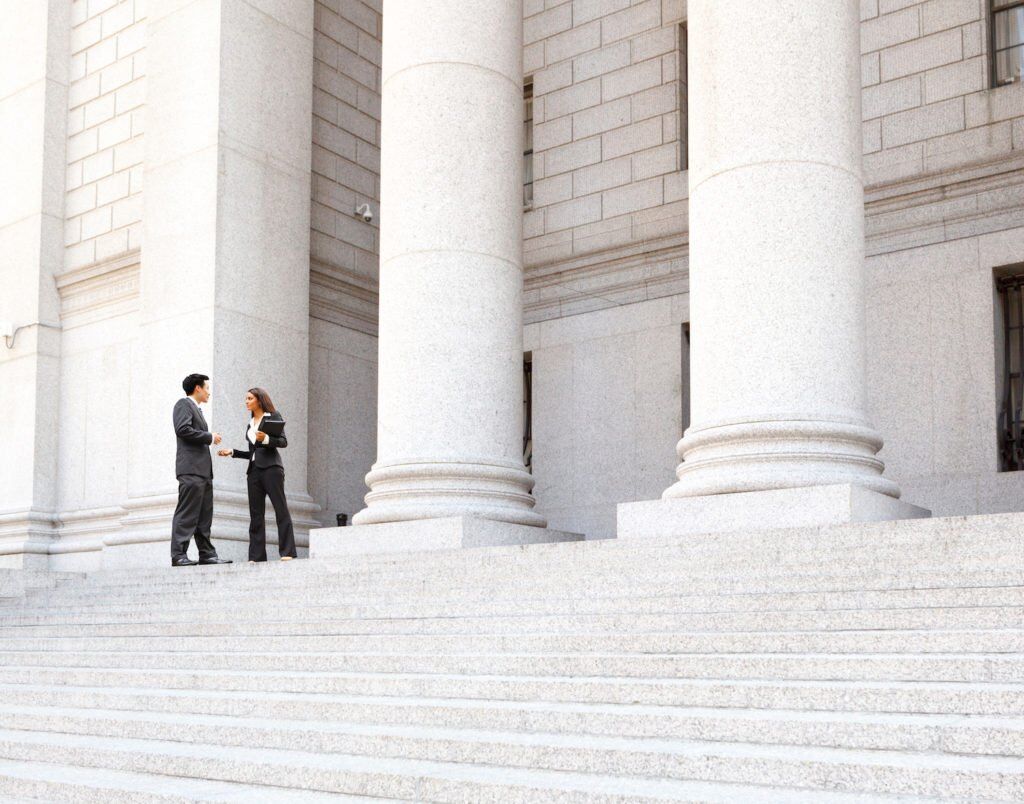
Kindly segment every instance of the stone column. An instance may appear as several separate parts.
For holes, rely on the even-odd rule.
[[[692,422],[679,446],[678,482],[662,495],[679,506],[620,506],[620,533],[697,531],[749,525],[766,526],[923,515],[921,510],[898,502],[899,486],[884,475],[877,453],[883,442],[865,416],[864,226],[858,0],[772,0],[723,3],[718,0],[691,0],[688,7],[689,76],[691,388]],[[639,514],[656,510],[673,523],[658,525]]]
[[[353,518],[357,526],[387,527],[381,523],[418,523],[431,519],[432,525],[365,533],[365,545],[404,544],[421,550],[425,546],[557,539],[533,509],[532,480],[522,460],[522,142],[523,100],[521,0],[385,0],[383,22],[381,220],[378,416],[378,457],[367,477],[367,507]],[[349,545],[359,540],[359,527],[344,535]]]
[[[313,0],[266,0],[258,4],[236,0],[200,0],[190,3],[152,3],[147,28],[147,117],[139,348],[136,369],[139,382],[132,389],[131,484],[122,542],[157,546],[163,559],[177,487],[173,472],[175,444],[169,416],[183,377],[193,371],[210,374],[213,397],[206,416],[213,430],[223,433],[226,446],[243,446],[245,389],[255,385],[266,387],[288,421],[289,446],[284,453],[287,487],[300,546],[304,543],[313,504],[306,491],[308,370],[309,274]],[[214,541],[222,555],[244,557],[248,522],[243,464],[214,456],[215,490]]]
[[[0,25],[0,326],[13,328],[12,336],[0,337],[0,410],[4,410],[4,465],[0,472],[0,567],[45,568],[56,523],[58,414],[60,371],[60,303],[54,278],[63,267],[64,237],[65,150],[70,50],[70,4],[64,0],[13,0],[3,8],[4,25]]]

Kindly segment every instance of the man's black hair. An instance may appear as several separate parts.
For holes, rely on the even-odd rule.
[[[210,378],[206,375],[195,373],[189,375],[183,380],[182,385],[184,391],[187,396],[191,396],[196,388],[202,386]]]

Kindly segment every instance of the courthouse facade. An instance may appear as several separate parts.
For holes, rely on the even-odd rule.
[[[727,488],[711,466],[722,459],[706,434],[727,419],[735,443],[800,442],[802,465],[825,483],[851,483],[942,515],[1024,511],[1024,442],[1020,427],[1024,346],[1024,3],[1004,0],[878,0],[784,3],[800,11],[784,31],[777,13],[758,23],[757,3],[686,0],[525,0],[520,28],[518,3],[466,2],[460,18],[428,0],[155,0],[15,0],[0,27],[0,400],[5,455],[0,486],[0,566],[94,567],[164,560],[176,491],[170,411],[187,372],[211,375],[210,422],[230,446],[242,444],[245,389],[265,386],[288,421],[287,484],[300,535],[361,511],[357,523],[394,520],[394,505],[422,516],[423,487],[443,498],[446,459],[482,506],[519,507],[518,523],[604,539],[616,535],[616,507],[634,501],[765,488],[733,450],[724,465],[750,483]],[[214,538],[240,547],[248,537],[243,466],[217,461]],[[826,227],[834,233],[833,270],[800,275],[801,248]],[[729,230],[757,211],[747,230],[784,207],[786,227],[750,244]],[[691,200],[703,265],[724,264],[691,299]],[[780,62],[781,43],[807,29],[816,36],[798,64]],[[743,119],[762,134],[770,111],[779,132],[761,152],[743,142]],[[771,401],[791,393],[813,416],[773,409]],[[727,186],[734,157],[759,181]],[[785,259],[760,261],[773,237]],[[416,255],[443,251],[455,255],[433,264]]]

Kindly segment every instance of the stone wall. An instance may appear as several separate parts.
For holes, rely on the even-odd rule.
[[[880,455],[904,489],[904,498],[943,515],[1024,510],[1023,473],[999,473],[996,425],[1000,400],[995,395],[1001,369],[996,360],[995,272],[1024,261],[1024,84],[991,88],[987,3],[982,0],[863,0],[862,7],[863,96],[868,250],[868,384],[871,413],[887,444]]]
[[[376,280],[379,218],[381,3],[356,0],[317,0],[315,17],[314,64],[311,259],[317,272],[362,285]],[[375,216],[370,224],[354,214],[356,207],[368,202]],[[360,323],[350,322],[354,328],[365,329],[374,322],[374,311],[367,310]]]
[[[542,3],[526,2],[524,72],[534,80],[534,203],[524,216],[524,247],[527,266],[527,320],[581,312],[617,303],[637,301],[680,290],[669,276],[680,268],[674,252],[686,230],[687,182],[683,114],[685,75],[684,3],[666,0]],[[638,243],[647,244],[644,276],[606,268]],[[553,286],[550,276],[556,269],[561,275]]]
[[[1024,477],[996,473],[996,374],[993,270],[1024,261],[1024,85],[989,88],[987,3],[982,0],[863,0],[862,9],[863,97],[866,203],[870,414],[888,443],[881,454],[908,500],[946,514],[1024,509]],[[671,35],[685,19],[685,3],[527,3],[525,72],[534,77],[536,170],[535,204],[525,215],[527,321],[537,323],[570,315],[599,322],[596,311],[669,295],[687,298],[686,171],[665,163],[660,185],[643,174],[649,158],[666,154],[673,138],[683,154],[685,134],[674,126],[680,115],[659,105],[667,81],[678,80],[684,98],[685,74],[672,68]],[[625,502],[633,456],[627,440],[604,439],[605,483]],[[563,441],[555,467],[587,466],[594,444]],[[535,472],[542,476],[556,452],[544,447],[544,423],[535,418]],[[534,381],[541,394],[567,380],[545,376],[545,361],[534,359]],[[616,198],[652,206],[616,217]],[[661,85],[646,57],[661,50]],[[632,415],[636,407],[625,403],[605,426]],[[609,333],[605,348],[628,348]],[[661,450],[671,462],[674,437]],[[539,484],[538,499],[544,509],[545,484]],[[589,520],[582,512],[576,527],[586,529]],[[664,380],[682,384],[682,371]],[[576,348],[549,340],[547,348]],[[616,147],[622,141],[631,151],[624,156]],[[664,333],[666,350],[676,333]],[[660,133],[652,122],[661,113]]]
[[[870,185],[892,182],[918,175],[957,168],[965,164],[1007,156],[1024,147],[1024,92],[1020,84],[991,89],[986,0],[927,0],[918,3],[905,0],[862,0],[862,65],[865,160],[866,181]]]
[[[144,138],[146,87],[146,0],[75,0],[71,4],[71,66],[68,108],[64,270],[56,282],[61,295],[62,350],[60,395],[63,400],[59,431],[62,452],[57,481],[61,519],[59,556],[53,564],[80,566],[84,556],[97,559],[104,535],[118,530],[128,487],[128,448],[132,418],[133,352],[137,348],[139,275],[142,227]],[[111,393],[108,383],[121,390]]]
[[[315,15],[310,304],[310,410],[309,492],[320,506],[323,525],[334,525],[337,512],[351,515],[361,508],[366,489],[362,479],[374,460],[376,439],[376,336],[380,177],[380,81],[382,16],[380,0],[318,0]],[[353,213],[361,204],[369,204],[374,219],[369,223]]]
[[[685,2],[667,0],[542,3],[526,1],[524,73],[534,81],[534,204],[524,214],[526,344],[533,356],[534,451],[535,497],[550,526],[602,539],[614,535],[616,503],[656,497],[674,480],[675,445],[683,430],[681,325],[686,318],[686,249],[688,178],[685,168]]]
[[[71,66],[69,98],[67,156],[68,165],[65,206],[65,265],[69,271],[140,248],[142,208],[143,156],[146,87],[145,72],[146,0],[76,0],[72,3]]]
[[[619,502],[657,498],[675,479],[674,470],[678,461],[674,448],[682,430],[686,403],[680,378],[689,350],[681,328],[688,315],[686,296],[675,296],[606,309],[585,315],[569,316],[527,325],[524,342],[533,359],[533,470],[538,508],[552,528],[583,533],[590,539],[615,537],[616,507]]]

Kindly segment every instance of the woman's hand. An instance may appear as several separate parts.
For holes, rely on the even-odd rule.
[[[255,435],[256,440],[261,443],[265,441],[267,436],[265,432],[261,431],[257,431]]]
[[[217,454],[222,457],[231,457],[234,451],[230,449],[223,449],[219,450]]]

